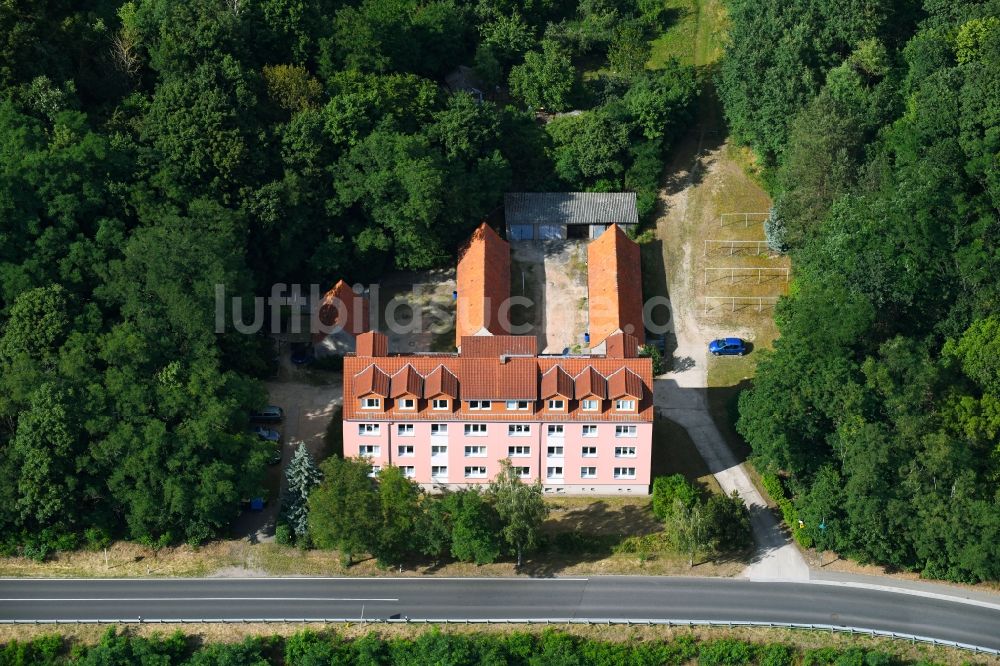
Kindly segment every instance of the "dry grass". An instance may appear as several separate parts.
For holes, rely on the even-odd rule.
[[[812,631],[797,631],[775,628],[719,628],[696,627],[689,628],[658,626],[552,625],[503,624],[499,625],[437,625],[403,624],[347,624],[295,623],[255,624],[236,624],[129,625],[118,630],[145,637],[169,635],[177,629],[196,641],[204,643],[235,643],[250,637],[271,636],[285,637],[307,630],[319,633],[334,632],[341,638],[353,639],[372,634],[385,639],[413,638],[433,629],[452,635],[506,635],[516,632],[534,634],[555,630],[578,637],[602,642],[631,644],[655,641],[670,641],[685,637],[695,637],[699,642],[727,638],[757,643],[784,643],[802,650],[830,647],[845,649],[858,647],[887,652],[909,661],[926,661],[953,666],[968,664],[997,664],[997,660],[963,651],[887,639]],[[59,632],[70,645],[95,645],[106,630],[108,626],[86,625],[67,625],[56,628],[50,625],[22,626],[0,625],[0,645],[14,640],[25,641]]]

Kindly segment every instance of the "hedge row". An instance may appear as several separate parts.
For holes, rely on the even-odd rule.
[[[551,630],[536,634],[517,632],[509,634],[446,634],[434,628],[413,638],[383,638],[374,633],[355,639],[347,639],[333,632],[302,631],[286,638],[276,636],[248,638],[238,643],[203,644],[179,631],[168,636],[140,637],[110,628],[96,645],[71,645],[59,635],[47,635],[28,642],[10,642],[0,650],[0,666],[76,664],[109,666],[141,664],[232,665],[288,665],[351,664],[411,666],[466,666],[514,664],[556,666],[585,664],[594,666],[696,664],[703,666],[836,666],[887,666],[910,663],[890,653],[860,648],[842,650],[830,647],[804,650],[782,643],[756,643],[726,638],[701,642],[689,635],[666,641],[616,643],[591,640]],[[920,661],[921,666],[927,666],[932,662]]]
[[[773,501],[778,504],[784,521],[788,526],[797,542],[804,548],[810,548],[814,545],[812,537],[799,527],[799,518],[797,510],[786,494],[783,483],[779,477],[772,473],[766,473],[761,476],[764,488]]]

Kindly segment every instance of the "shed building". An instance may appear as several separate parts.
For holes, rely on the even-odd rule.
[[[638,224],[638,217],[635,192],[606,193],[574,192],[570,193],[509,193],[505,195],[505,214],[507,239],[511,241],[530,240],[597,239],[612,223],[629,232],[634,231]]]

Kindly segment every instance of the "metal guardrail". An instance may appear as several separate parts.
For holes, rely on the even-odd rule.
[[[429,619],[404,617],[400,618],[256,618],[234,619],[219,618],[211,619],[182,618],[170,619],[123,618],[115,619],[0,620],[1,625],[162,624],[244,624],[267,623],[302,624],[416,624],[422,625],[455,624],[471,625],[482,624],[605,625],[691,627],[701,626],[734,628],[747,627],[820,631],[885,638],[952,648],[1000,657],[1000,650],[958,642],[904,633],[837,625],[751,621],[732,621],[669,619],[591,619],[569,618],[539,619],[535,618],[515,619]]]

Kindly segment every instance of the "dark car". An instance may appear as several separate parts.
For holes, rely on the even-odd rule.
[[[731,337],[730,338],[716,339],[709,343],[709,352],[716,356],[723,355],[732,355],[743,356],[747,351],[747,345],[742,339]]]
[[[252,422],[263,423],[280,423],[283,419],[283,411],[281,407],[269,405],[260,410],[250,413],[250,419]]]
[[[310,363],[314,359],[314,355],[312,347],[304,343],[297,343],[292,345],[290,359],[293,364],[298,365],[304,365]]]
[[[268,462],[271,465],[277,465],[281,463],[283,458],[283,448],[280,444],[276,443],[273,450],[272,454]]]
[[[274,430],[265,427],[261,425],[251,427],[251,431],[263,439],[274,442],[280,441],[280,433]]]

